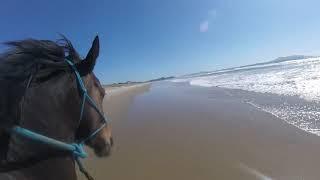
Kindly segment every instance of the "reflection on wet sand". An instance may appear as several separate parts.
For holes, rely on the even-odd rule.
[[[149,91],[151,84],[149,83],[143,83],[145,84],[140,84],[129,86],[111,88],[107,88],[106,91],[106,96],[104,100],[104,111],[109,119],[112,121],[113,126],[117,126],[119,124],[124,123],[123,120],[127,119],[127,115],[129,108],[132,104],[134,102],[134,98],[139,95],[140,95]]]
[[[220,88],[200,88],[174,84],[160,83],[138,88],[134,90],[106,99],[106,108],[108,115],[112,120],[116,146],[112,156],[103,160],[92,156],[85,162],[88,169],[97,180],[111,179],[138,180],[144,179],[161,180],[175,180],[179,179],[190,180],[234,179],[249,180],[260,179],[264,180],[277,179],[285,180],[304,179],[319,179],[318,168],[320,145],[319,137],[305,132],[265,112],[259,110],[230,95]]]

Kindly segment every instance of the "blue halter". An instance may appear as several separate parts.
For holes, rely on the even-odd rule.
[[[100,131],[105,127],[107,123],[107,119],[105,118],[103,113],[99,110],[96,104],[92,98],[88,95],[87,90],[84,85],[83,81],[78,71],[75,66],[70,60],[66,59],[66,62],[69,64],[76,76],[76,78],[82,94],[82,99],[80,115],[79,124],[83,118],[84,107],[86,102],[88,102],[99,114],[102,118],[103,120],[103,124],[97,129],[88,136],[78,142],[72,143],[71,144],[60,141],[57,140],[49,137],[44,136],[40,134],[21,127],[19,126],[14,126],[11,131],[14,133],[19,135],[41,143],[46,144],[50,146],[60,150],[72,152],[80,168],[82,167],[81,162],[80,164],[79,158],[85,158],[88,156],[86,152],[83,147],[84,147],[84,143],[92,138]]]

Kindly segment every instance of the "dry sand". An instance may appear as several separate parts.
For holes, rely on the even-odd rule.
[[[85,162],[87,168],[97,180],[164,180],[191,180],[234,179],[249,180],[253,179],[314,180],[320,179],[320,152],[320,141],[319,137],[300,130],[269,114],[242,102],[238,99],[228,95],[223,89],[215,88],[198,88],[182,85],[174,85],[166,83],[146,84],[107,90],[108,95],[105,100],[105,109],[108,116],[112,121],[115,144],[114,152],[111,157],[100,159],[92,155]],[[85,179],[82,175],[80,179]]]

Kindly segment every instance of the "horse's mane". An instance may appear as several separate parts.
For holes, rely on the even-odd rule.
[[[36,65],[41,66],[53,67],[57,68],[65,67],[68,65],[64,61],[67,54],[74,57],[70,59],[79,59],[78,54],[73,47],[71,43],[68,39],[64,37],[56,42],[48,40],[43,40],[29,39],[18,41],[12,41],[4,43],[10,47],[8,51],[0,55],[0,79],[6,79],[25,80],[27,76],[29,76],[31,71],[35,68]]]
[[[2,96],[0,100],[0,135],[1,133],[1,128],[11,126],[14,124],[19,115],[18,108],[26,86],[26,82],[34,71],[41,69],[52,70],[65,69],[69,66],[64,62],[67,55],[70,56],[73,61],[76,61],[80,59],[77,52],[76,52],[71,43],[67,38],[64,37],[60,40],[56,41],[29,39],[18,41],[13,41],[4,43],[10,48],[5,52],[0,55],[0,95]]]

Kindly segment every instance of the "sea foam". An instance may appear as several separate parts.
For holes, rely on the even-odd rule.
[[[289,96],[297,96],[309,101],[316,101],[320,102],[320,58],[311,58],[307,59],[289,61],[278,63],[270,63],[262,65],[257,65],[246,67],[235,68],[228,70],[215,71],[204,74],[199,74],[198,76],[179,78],[170,81],[174,82],[188,82],[194,86],[211,87],[213,86],[234,89],[238,89],[262,93],[270,93]]]

